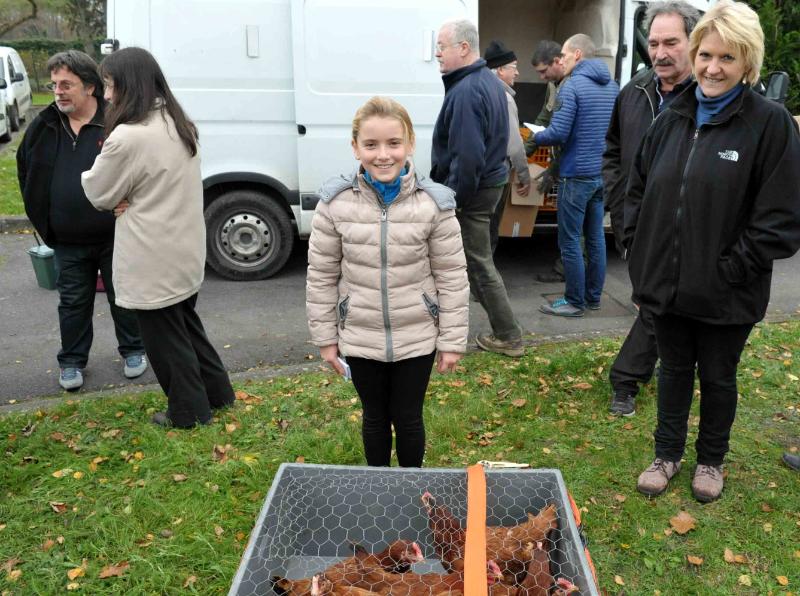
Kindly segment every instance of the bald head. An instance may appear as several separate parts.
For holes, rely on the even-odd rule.
[[[564,43],[562,47],[563,60],[565,75],[569,75],[575,67],[577,63],[584,59],[589,59],[594,57],[596,49],[595,44],[589,36],[581,33],[578,33],[568,38]]]

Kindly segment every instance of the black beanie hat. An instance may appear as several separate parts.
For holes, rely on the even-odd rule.
[[[515,53],[507,48],[505,46],[502,42],[496,40],[492,40],[486,49],[484,55],[488,68],[493,69],[503,66],[517,60]]]

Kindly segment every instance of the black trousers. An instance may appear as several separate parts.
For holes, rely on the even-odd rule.
[[[93,339],[93,319],[98,269],[102,276],[118,343],[118,351],[123,358],[145,352],[134,311],[121,308],[115,304],[115,294],[112,275],[113,242],[85,245],[54,245],[54,263],[57,275],[56,284],[59,294],[58,312],[61,337],[61,349],[57,356],[60,367],[86,368]]]
[[[648,383],[653,374],[658,357],[658,353],[653,320],[653,315],[644,309],[640,309],[636,319],[610,369],[609,378],[612,388],[615,393],[621,392],[636,396],[639,390],[639,383]]]
[[[425,432],[423,418],[423,403],[431,373],[435,352],[428,355],[392,362],[384,362],[348,356],[347,361],[351,368],[353,382],[363,407],[362,435],[367,463],[371,466],[389,466],[392,446],[392,427],[394,427],[398,462],[401,467],[422,467],[425,448]]]
[[[688,420],[693,394],[695,368],[700,382],[700,420],[698,437],[695,444],[698,464],[714,466],[721,465],[728,450],[730,433],[735,416],[738,398],[736,375],[741,354],[753,325],[713,325],[677,315],[654,316],[655,329],[661,363],[658,385],[658,423],[654,434],[656,457],[671,461],[679,461],[683,455],[686,443]]]
[[[136,311],[148,359],[159,382],[168,399],[167,415],[176,427],[190,427],[198,423],[207,423],[212,417],[211,409],[219,408],[234,403],[235,397],[228,375],[216,351],[207,338],[201,321],[195,310],[197,294],[181,302],[161,309]]]

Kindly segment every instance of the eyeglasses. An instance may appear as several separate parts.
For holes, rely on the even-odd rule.
[[[51,82],[46,84],[46,88],[51,91],[55,91],[59,89],[63,91],[68,91],[74,87],[75,87],[79,84],[67,81],[60,81],[58,82]]]
[[[445,45],[443,45],[439,43],[436,44],[435,48],[437,52],[437,53],[441,53],[446,49],[452,47],[460,46],[460,45],[465,42],[461,41],[460,42],[456,42],[451,44]]]

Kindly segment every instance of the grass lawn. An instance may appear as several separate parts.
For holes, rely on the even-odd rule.
[[[741,399],[728,462],[726,491],[721,501],[703,506],[691,498],[690,485],[694,448],[688,449],[685,467],[664,496],[649,501],[635,491],[636,476],[651,461],[655,386],[645,387],[635,418],[609,418],[607,372],[620,342],[608,339],[536,346],[518,361],[481,353],[467,357],[458,375],[433,377],[426,404],[427,466],[462,467],[482,459],[502,459],[559,468],[583,513],[590,548],[603,591],[623,594],[785,594],[800,589],[800,476],[779,463],[782,450],[800,445],[800,322],[757,326],[739,368]],[[159,392],[118,399],[67,402],[47,410],[0,417],[0,588],[6,594],[55,594],[71,589],[88,594],[226,593],[279,462],[303,459],[310,463],[363,464],[358,403],[352,385],[323,372],[241,384],[238,403],[213,425],[194,430],[166,432],[148,423],[149,415],[165,403]],[[683,510],[695,519],[695,528],[684,535],[671,529],[670,519]],[[698,420],[694,404],[689,444],[693,445]],[[214,457],[215,446],[224,446],[226,461]]]
[[[11,142],[4,146],[0,154],[0,216],[5,215],[24,215],[24,208],[19,189],[19,183],[17,178],[16,151],[21,141],[22,137],[21,133],[14,133]]]
[[[46,106],[50,104],[53,100],[54,96],[52,92],[33,92],[32,95],[32,101],[34,106]]]

